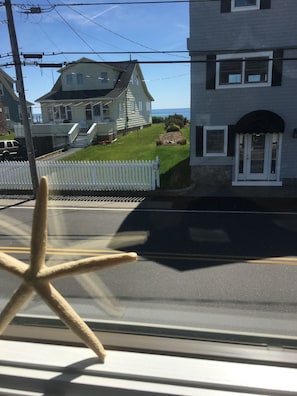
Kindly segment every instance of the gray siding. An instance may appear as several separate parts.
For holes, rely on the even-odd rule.
[[[295,48],[297,40],[296,18],[297,12],[297,1],[287,0],[271,0],[271,8],[263,10],[220,13],[220,1],[196,2],[191,2],[190,24],[191,28],[191,36],[188,42],[188,47],[192,54],[191,77],[191,165],[231,165],[233,159],[229,157],[205,158],[196,156],[196,125],[234,125],[243,115],[256,110],[267,110],[277,113],[285,122],[285,130],[283,136],[281,159],[281,179],[288,178],[297,178],[297,140],[292,137],[293,131],[297,126],[296,110],[297,106],[297,52]],[[282,81],[281,86],[253,87],[226,89],[206,89],[206,54],[228,53],[234,51],[271,50],[278,48],[284,49],[284,57],[282,73]]]
[[[233,50],[259,49],[296,46],[297,32],[296,25],[297,5],[297,1],[287,0],[271,0],[271,9],[221,13],[220,6],[220,0],[217,1],[195,2],[190,1],[190,26],[191,36],[188,42],[189,51],[212,51],[216,52],[220,51],[227,52]]]
[[[297,61],[293,60],[284,61],[283,68],[282,85],[274,87],[259,87],[228,89],[205,90],[206,63],[192,63],[192,102],[191,129],[192,142],[191,163],[197,165],[203,163],[214,162],[214,159],[204,158],[196,158],[195,151],[196,144],[195,129],[197,125],[234,125],[241,117],[250,112],[257,110],[269,110],[281,116],[285,121],[285,132],[283,138],[282,154],[281,175],[282,178],[297,178],[297,163],[296,159],[297,145],[297,139],[292,139],[293,129],[297,127],[296,111],[297,107]],[[297,58],[297,50],[285,51],[284,58]],[[230,163],[228,158],[217,158],[216,164]],[[202,57],[195,57],[194,60],[203,59]]]

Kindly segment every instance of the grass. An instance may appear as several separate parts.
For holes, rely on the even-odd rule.
[[[0,135],[0,140],[14,140],[15,138],[15,134],[16,133],[12,132],[7,135]]]
[[[105,160],[150,160],[154,159],[158,156],[160,164],[160,170],[161,188],[166,189],[176,189],[185,187],[191,184],[189,161],[189,127],[184,128],[182,131],[183,136],[187,139],[187,145],[163,146],[157,146],[156,142],[164,131],[164,124],[154,124],[150,127],[135,131],[123,136],[119,137],[117,141],[109,145],[93,145],[79,151],[64,158],[63,161],[72,160]]]

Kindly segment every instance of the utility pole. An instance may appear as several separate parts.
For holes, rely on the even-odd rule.
[[[17,40],[12,10],[11,4],[11,0],[5,0],[5,5],[7,17],[11,46],[15,68],[16,74],[16,86],[19,97],[23,123],[25,138],[28,161],[29,162],[33,191],[34,199],[36,196],[39,183],[36,166],[35,156],[30,124],[26,98],[25,95],[24,85],[22,71],[19,53]]]

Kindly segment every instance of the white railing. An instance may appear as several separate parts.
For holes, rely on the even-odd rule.
[[[160,186],[159,169],[159,162],[157,157],[156,160],[148,161],[63,161],[45,160],[36,162],[38,177],[47,176],[50,190],[108,191],[152,191]],[[0,190],[32,190],[32,185],[29,165],[28,161],[0,161]]]

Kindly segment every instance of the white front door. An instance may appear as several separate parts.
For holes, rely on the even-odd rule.
[[[258,182],[262,181],[269,182],[279,181],[280,157],[280,147],[282,135],[274,133],[272,134],[267,133],[265,134],[260,133],[258,134],[241,134],[237,135],[236,146],[236,174],[235,181]]]

